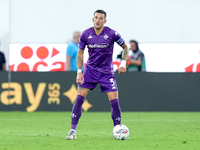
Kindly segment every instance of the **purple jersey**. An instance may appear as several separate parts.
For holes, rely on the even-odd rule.
[[[112,57],[113,53],[114,42],[117,42],[120,46],[124,44],[124,40],[121,38],[120,34],[113,30],[108,27],[104,26],[104,28],[102,32],[98,35],[97,36],[94,30],[94,27],[92,27],[88,29],[83,32],[80,38],[79,47],[82,50],[86,49],[85,48],[85,46],[87,46],[89,54],[89,57],[87,62],[87,66],[97,71],[108,74],[113,73]]]

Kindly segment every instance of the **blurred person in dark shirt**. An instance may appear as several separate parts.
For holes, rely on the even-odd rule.
[[[1,70],[5,71],[6,69],[6,64],[5,66],[6,62],[5,57],[3,51],[2,53],[0,49],[0,71],[3,71]],[[0,42],[0,47],[1,45],[1,40]]]
[[[134,40],[130,40],[130,44],[129,55],[127,62],[127,70],[130,72],[138,72],[142,71],[145,72],[146,70],[146,65],[144,53],[139,49],[138,42]],[[122,53],[118,55],[117,58],[121,59],[121,57]]]

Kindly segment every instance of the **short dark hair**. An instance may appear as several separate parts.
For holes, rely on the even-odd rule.
[[[139,48],[138,43],[136,40],[130,40],[130,43],[134,42],[136,45],[136,50],[140,49]]]
[[[95,13],[99,13],[104,14],[104,15],[106,19],[106,12],[104,10],[98,9],[100,10],[96,10],[94,13],[95,16]]]

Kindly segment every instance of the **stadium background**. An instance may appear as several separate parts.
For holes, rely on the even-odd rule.
[[[96,1],[88,0],[84,1],[76,0],[28,0],[0,0],[0,29],[1,49],[5,54],[7,62],[9,62],[9,48],[10,44],[65,44],[71,40],[72,34],[76,30],[82,31],[92,25],[93,12],[97,9],[104,9],[107,13],[108,22],[106,24],[119,32],[124,38],[127,41],[134,39],[138,40],[140,44],[158,44],[163,43],[168,44],[179,43],[198,44],[200,32],[199,28],[200,22],[198,18],[200,2],[196,0],[186,0],[182,1],[176,0],[162,0],[158,1],[150,0],[143,0],[139,1],[135,0],[126,0],[122,1],[116,0],[104,1]],[[159,73],[149,72],[147,73],[127,73],[121,76],[116,75],[120,92],[120,98],[128,102],[128,106],[122,104],[123,111],[199,111],[200,108],[198,91],[200,90],[199,79],[199,73]],[[1,85],[0,90],[0,110],[5,110],[40,111],[44,110],[53,111],[70,111],[73,103],[68,96],[63,94],[72,88],[70,87],[76,86],[74,73],[64,72],[42,72],[38,73],[28,72],[0,72],[0,81]],[[99,94],[98,88],[88,96],[88,104],[83,106],[90,107],[85,111],[110,111],[109,105],[98,107],[102,99],[107,99],[104,94]],[[34,106],[29,109],[26,108],[36,101],[39,106]],[[97,100],[93,100],[92,96],[97,95],[97,91],[99,96]],[[181,52],[175,55],[178,58],[183,57]],[[32,101],[30,94],[28,97],[27,92],[31,92],[33,96]],[[163,47],[163,53],[167,53],[167,49]],[[6,99],[10,92],[12,96]],[[128,83],[123,80],[128,78]],[[183,52],[190,52],[190,49]],[[129,90],[125,87],[131,87]],[[136,90],[135,86],[139,86]],[[7,63],[7,70],[9,67]]]

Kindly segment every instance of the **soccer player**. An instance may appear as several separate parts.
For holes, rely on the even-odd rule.
[[[77,56],[77,76],[76,81],[78,84],[78,93],[74,104],[72,109],[71,122],[71,129],[66,139],[71,140],[76,139],[76,130],[79,119],[82,113],[82,105],[89,91],[95,88],[97,84],[99,84],[102,92],[106,92],[111,106],[111,118],[112,116],[114,126],[121,124],[121,111],[118,98],[118,90],[114,74],[112,62],[113,48],[115,42],[123,48],[122,61],[120,65],[118,70],[119,74],[126,72],[126,63],[128,56],[128,48],[124,41],[121,37],[119,33],[115,31],[104,25],[106,22],[106,12],[102,10],[96,10],[94,13],[93,23],[94,27],[89,28],[83,32],[80,38],[78,55]],[[86,45],[88,47],[89,57],[87,63],[86,68],[83,73],[81,69],[83,64],[83,54]]]

